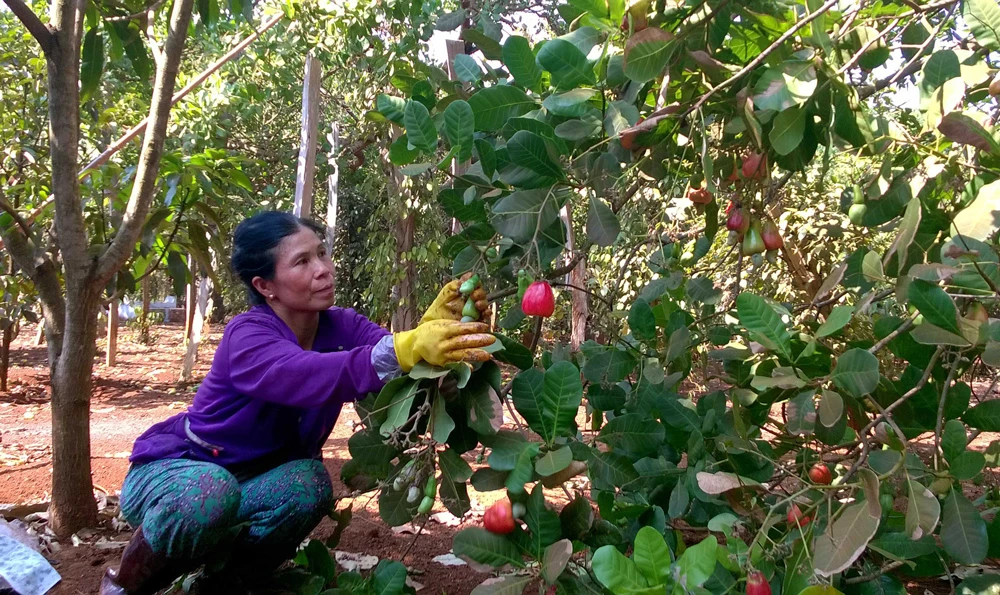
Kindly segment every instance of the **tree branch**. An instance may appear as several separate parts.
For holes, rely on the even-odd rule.
[[[753,60],[727,80],[707,92],[691,107],[685,111],[684,117],[698,110],[712,96],[719,91],[730,86],[761,64],[776,50],[789,39],[808,24],[838,4],[839,0],[828,0],[822,6],[805,18],[799,21],[762,52]]]
[[[145,135],[134,186],[126,208],[122,224],[111,244],[98,260],[95,278],[99,285],[106,284],[120,268],[131,254],[143,225],[156,188],[157,175],[164,145],[176,79],[188,31],[194,0],[177,0],[173,7],[168,35],[163,48],[162,60],[158,65],[148,120],[150,124]]]
[[[54,38],[51,31],[27,5],[21,0],[3,0],[4,2],[37,41],[43,53],[48,56],[51,50]]]

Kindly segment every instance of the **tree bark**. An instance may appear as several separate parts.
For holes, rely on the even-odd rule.
[[[583,257],[577,263],[569,273],[567,282],[571,286],[571,347],[577,350],[586,339],[586,327],[589,314],[588,294],[575,288],[584,288],[586,281],[586,256]],[[567,245],[568,253],[572,254],[575,247],[575,240],[571,214],[568,203],[562,210],[560,214],[566,229]]]
[[[415,265],[410,256],[404,256],[413,250],[415,230],[415,216],[413,212],[409,212],[398,220],[396,227],[397,249],[397,261],[402,270],[402,275],[399,282],[398,289],[399,301],[392,322],[394,332],[409,330],[415,328],[417,322],[415,298],[415,284],[416,274]]]
[[[12,323],[4,329],[2,339],[2,344],[0,344],[0,392],[7,392],[8,388],[8,381],[9,361],[10,347],[13,337],[14,323]]]

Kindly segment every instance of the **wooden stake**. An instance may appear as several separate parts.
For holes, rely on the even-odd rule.
[[[116,367],[117,342],[118,334],[118,325],[119,321],[118,310],[119,300],[115,299],[109,304],[107,336],[106,355],[106,367]]]
[[[180,380],[188,383],[192,378],[193,368],[197,361],[198,350],[205,326],[209,305],[209,296],[211,292],[211,280],[207,275],[203,275],[198,286],[196,305],[194,309],[194,316],[191,328],[191,336],[188,343]]]
[[[461,54],[465,54],[466,47],[464,41],[456,40],[446,40],[447,62],[449,79],[456,80],[457,78],[454,65],[456,56]],[[465,174],[468,168],[468,162],[460,163],[457,160],[453,161],[451,169],[453,176],[457,177]],[[462,232],[462,227],[461,223],[457,218],[453,218],[451,224],[451,233],[456,234]]]
[[[339,127],[335,122],[327,138],[331,145],[328,161],[332,167],[332,171],[328,178],[328,198],[326,240],[330,258],[333,260],[334,266],[333,283],[336,290],[336,261],[334,254],[336,240],[339,175],[339,169],[337,158],[339,151]]]
[[[322,68],[318,60],[311,55],[306,58],[303,90],[301,136],[293,213],[297,216],[307,218],[311,216],[313,203],[313,179],[315,172],[315,165],[319,115],[319,96]]]

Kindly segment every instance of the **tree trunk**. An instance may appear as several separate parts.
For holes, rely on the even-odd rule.
[[[571,347],[577,350],[586,339],[586,328],[589,310],[588,294],[576,288],[585,288],[586,280],[586,258],[583,258],[568,274],[567,283],[572,286],[571,290]],[[566,229],[567,247],[568,253],[572,254],[575,248],[575,240],[571,214],[568,204],[562,208],[560,214]]]
[[[410,256],[403,256],[413,250],[415,230],[415,216],[413,212],[409,212],[398,220],[396,226],[397,250],[397,261],[402,269],[402,275],[399,282],[398,289],[399,300],[396,312],[393,316],[392,327],[395,332],[413,329],[417,323],[415,296],[416,274],[415,265]]]
[[[8,382],[9,360],[10,348],[14,335],[14,326],[13,322],[3,331],[2,343],[0,346],[0,392],[7,392],[8,388]]]
[[[97,511],[91,476],[89,409],[98,326],[97,312],[100,306],[100,292],[91,287],[82,287],[67,291],[65,332],[62,348],[52,375],[53,475],[50,521],[57,535],[69,535],[84,527],[95,526]]]

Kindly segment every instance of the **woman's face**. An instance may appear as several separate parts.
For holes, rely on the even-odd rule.
[[[301,227],[297,232],[284,238],[278,246],[274,279],[266,280],[260,277],[253,278],[254,285],[265,297],[271,306],[279,306],[296,311],[320,311],[328,309],[334,304],[333,273],[333,264],[327,253],[324,245],[312,230]]]

